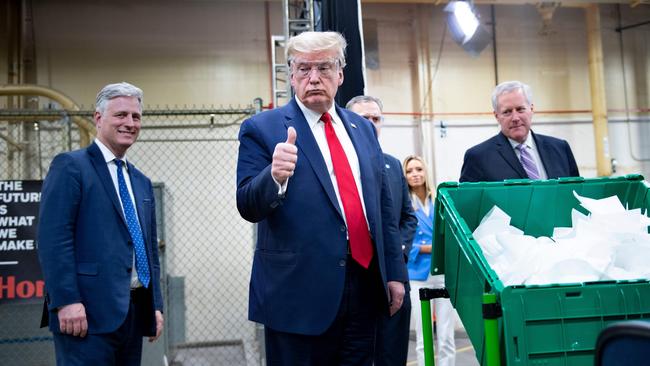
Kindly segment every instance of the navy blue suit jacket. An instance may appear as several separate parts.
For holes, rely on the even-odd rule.
[[[310,335],[322,334],[335,319],[343,295],[347,255],[347,240],[346,227],[324,159],[308,124],[296,102],[292,100],[288,105],[256,115],[242,123],[239,135],[240,143],[237,170],[237,206],[242,218],[259,225],[250,284],[249,305],[249,319],[264,324],[277,331]],[[358,155],[363,195],[369,227],[384,287],[388,298],[386,281],[406,282],[408,278],[402,254],[396,222],[393,218],[390,191],[385,175],[384,160],[372,125],[368,120],[337,106],[336,110],[343,122]],[[276,144],[287,141],[287,129],[291,125],[297,132],[298,159],[294,174],[289,180],[285,195],[278,195],[278,188],[271,175],[272,157]]]
[[[507,137],[501,133],[471,148],[466,151],[459,181],[464,182],[495,181],[501,181],[507,179],[524,179],[528,178]],[[575,177],[579,176],[578,168],[570,147],[567,141],[549,136],[537,134],[531,133],[549,179],[564,177]]]
[[[418,219],[415,215],[411,202],[408,186],[400,161],[394,157],[388,154],[384,154],[385,164],[386,169],[393,202],[393,214],[398,221],[401,241],[400,242],[403,248],[405,263],[408,262],[408,255],[411,249],[414,235],[418,223]]]
[[[86,148],[57,155],[52,162],[42,189],[38,235],[38,253],[45,281],[47,310],[42,321],[48,322],[52,332],[60,332],[56,309],[62,306],[79,302],[84,303],[88,324],[88,333],[93,334],[112,332],[122,325],[129,308],[131,275],[133,260],[133,246],[119,200],[106,163],[99,147],[94,143]],[[140,224],[143,233],[151,275],[151,282],[148,293],[151,301],[151,319],[144,319],[147,325],[146,335],[155,335],[155,310],[162,310],[162,300],[159,282],[160,278],[153,189],[150,180],[129,163],[128,170]]]

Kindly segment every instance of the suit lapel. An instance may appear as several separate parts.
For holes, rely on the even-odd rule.
[[[117,212],[123,223],[126,225],[126,223],[116,190],[109,172],[107,164],[98,146],[93,142],[87,149],[92,164],[104,188],[112,203],[114,208]]]
[[[296,141],[296,145],[303,153],[306,157],[319,181],[326,193],[331,203],[336,209],[341,217],[343,217],[342,213],[339,207],[337,198],[324,160],[319,147],[314,137],[309,125],[294,99],[286,107],[287,112],[285,116],[286,120],[285,124],[287,128],[290,126],[295,128],[297,133],[298,138]]]
[[[415,215],[418,219],[418,225],[422,225],[428,229],[433,231],[433,216],[434,214],[433,203],[431,199],[427,198],[429,205],[429,216],[424,211],[423,205],[419,198],[415,198],[416,200],[415,204],[417,208],[415,211]]]
[[[502,157],[513,169],[519,176],[519,178],[526,178],[528,177],[524,170],[513,149],[509,141],[506,136],[501,133],[499,133],[497,141],[497,151]]]
[[[415,214],[418,219],[418,223],[432,232],[433,232],[433,218],[434,208],[431,201],[430,203],[429,201],[429,215],[426,215],[423,209],[420,206],[415,212]]]

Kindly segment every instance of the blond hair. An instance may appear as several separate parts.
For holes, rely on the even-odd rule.
[[[345,59],[345,50],[347,43],[345,39],[340,33],[331,31],[321,32],[308,31],[295,36],[291,37],[287,43],[286,52],[286,58],[289,65],[293,62],[297,53],[309,53],[325,51],[331,51],[336,53],[336,60],[339,67],[344,68],[346,64]]]
[[[424,178],[424,186],[427,198],[433,198],[431,187],[429,180],[428,168],[423,158],[419,156],[414,155],[410,155],[404,160],[403,165],[403,172],[406,177],[406,172],[407,166],[410,162],[414,160],[419,161],[422,165],[425,171]],[[413,198],[414,197],[415,193],[410,185],[408,185],[409,192]],[[415,208],[416,206],[416,202],[412,202]]]

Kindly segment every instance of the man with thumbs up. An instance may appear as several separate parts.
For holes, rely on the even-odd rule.
[[[379,310],[394,313],[401,307],[404,295],[404,284],[408,279],[401,249],[399,231],[392,212],[392,200],[384,166],[383,155],[372,124],[367,120],[336,105],[333,99],[343,80],[345,39],[334,32],[305,32],[287,41],[287,56],[295,97],[288,105],[258,114],[243,123],[239,135],[240,144],[237,171],[237,206],[242,218],[259,225],[250,284],[249,319],[264,324],[267,365],[371,365],[375,327]]]

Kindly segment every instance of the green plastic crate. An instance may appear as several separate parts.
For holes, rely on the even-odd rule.
[[[586,214],[573,195],[573,190],[584,197],[603,198],[615,195],[629,208],[650,208],[649,184],[639,175],[629,175],[624,177],[588,179],[576,178],[542,181],[517,180],[485,183],[443,183],[437,189],[434,257],[431,274],[445,274],[447,287],[452,303],[459,314],[481,364],[485,365],[485,344],[482,311],[482,294],[495,293],[503,315],[499,319],[499,338],[501,360],[504,365],[593,365],[594,349],[599,331],[611,323],[629,319],[650,319],[650,280],[615,281],[568,284],[552,284],[541,286],[504,286],[483,256],[481,250],[471,234],[486,213],[496,204],[512,217],[511,224],[534,236],[551,235],[554,227],[571,225],[571,209],[575,208]]]

